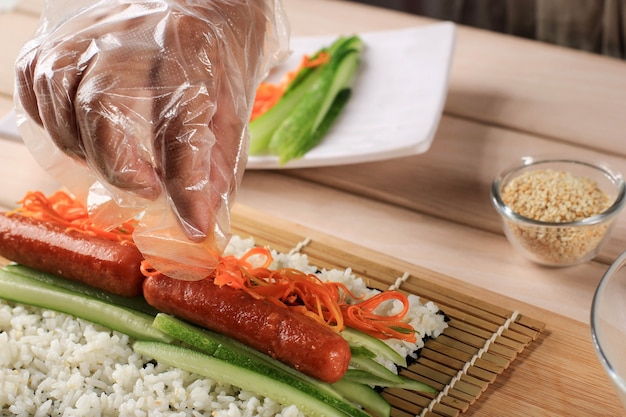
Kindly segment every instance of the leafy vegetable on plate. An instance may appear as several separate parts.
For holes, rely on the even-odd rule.
[[[305,57],[299,70],[287,74],[287,78],[282,85],[263,84],[259,87],[256,106],[250,125],[250,139],[249,154],[254,155],[270,154],[278,156],[281,166],[293,159],[300,158],[318,144],[331,127],[349,100],[351,92],[351,85],[358,71],[364,45],[360,37],[354,36],[340,37],[328,47],[320,49],[311,58]]]

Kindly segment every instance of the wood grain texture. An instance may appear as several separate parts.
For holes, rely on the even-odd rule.
[[[275,172],[260,171],[247,173],[236,201],[272,216],[284,219],[364,246],[384,256],[392,256],[492,291],[557,313],[587,323],[592,294],[607,265],[592,261],[572,268],[546,268],[532,264],[515,251],[503,235],[467,226],[465,222],[452,222],[439,217],[431,216],[378,200],[363,197],[334,188]]]
[[[535,136],[451,116],[444,116],[431,148],[426,154],[377,162],[330,167],[312,168],[284,171],[280,173],[358,194],[408,209],[495,233],[502,233],[501,221],[490,200],[490,187],[493,180],[501,171],[518,162],[523,155],[535,155],[537,149],[541,149],[541,154],[565,156],[607,163],[617,171],[626,172],[626,158],[601,151],[558,142]],[[599,257],[600,262],[609,263],[626,247],[626,217],[622,216],[618,221],[612,238]]]
[[[22,46],[33,34],[37,25],[38,17],[15,12],[9,13],[0,13],[0,39],[4,40],[0,44],[0,97],[12,99],[14,87],[14,63]],[[9,38],[12,41],[8,42]]]

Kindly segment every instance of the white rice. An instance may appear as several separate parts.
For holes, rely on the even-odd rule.
[[[127,336],[70,316],[52,311],[11,303],[0,299],[0,416],[51,417],[127,416],[146,417],[173,416],[208,416],[223,417],[274,416],[295,417],[304,416],[296,407],[280,405],[269,399],[257,397],[253,393],[180,370],[157,364],[133,352]],[[433,303],[421,304],[418,297],[411,296],[411,322],[422,336],[437,337],[447,326]],[[369,292],[363,281],[349,271],[325,270],[320,273],[321,278],[345,282],[355,294]],[[275,253],[274,267],[293,267],[308,272],[315,272],[317,268],[308,264],[307,256],[299,254],[288,255]],[[240,256],[255,243],[234,236],[226,252]],[[422,344],[421,340],[417,346],[402,342],[389,343],[403,355],[412,355]]]

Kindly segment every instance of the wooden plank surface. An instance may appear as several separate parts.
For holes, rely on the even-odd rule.
[[[372,199],[362,197],[316,183],[273,172],[246,173],[237,201],[275,217],[282,218],[359,244],[380,253],[396,257],[503,295],[588,323],[591,298],[596,285],[607,266],[596,261],[570,268],[544,268],[534,265],[522,257],[509,245],[504,236],[417,212]]]
[[[544,156],[552,154],[605,162],[620,172],[626,172],[626,158],[600,151],[557,142],[525,133],[482,124],[469,120],[447,115],[443,119],[432,146],[427,154],[378,162],[350,165],[292,170],[282,174],[303,179],[369,197],[411,210],[496,233],[502,233],[501,221],[490,200],[490,187],[493,180],[500,172],[518,161],[523,155],[534,155],[538,148]],[[626,215],[617,219],[615,232],[597,260],[609,264],[626,246]]]
[[[15,12],[10,13],[0,13],[0,39],[4,39],[0,44],[0,57],[2,64],[0,67],[0,98],[9,99],[13,96],[14,78],[14,62],[23,44],[32,36],[38,21],[38,17]],[[12,42],[6,42],[9,38]]]
[[[446,113],[540,136],[594,148],[626,157],[626,150],[626,142],[623,133],[626,128],[626,119],[622,116],[626,100],[626,62],[620,60],[547,44],[537,49],[537,42],[504,35],[495,36],[485,31],[461,28],[464,33],[459,34],[446,109]]]
[[[409,271],[421,277],[425,284],[448,288],[450,293],[459,294],[513,311],[519,311],[530,318],[538,319],[547,324],[536,340],[521,352],[508,368],[501,373],[487,390],[464,414],[468,416],[560,416],[573,415],[590,416],[594,415],[611,416],[623,416],[623,411],[593,351],[588,328],[585,324],[486,290],[459,280],[395,258],[372,251],[361,246],[282,219],[272,217],[263,212],[238,204],[233,211],[233,222],[237,231],[253,231],[257,243],[271,242],[276,245],[287,230],[292,237],[285,240],[284,249],[307,237],[332,251],[351,254],[352,260],[363,259],[369,264],[376,264],[398,271]],[[357,263],[351,266],[357,271],[362,264]],[[249,224],[256,224],[256,229]]]

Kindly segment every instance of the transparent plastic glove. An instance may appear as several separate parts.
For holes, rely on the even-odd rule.
[[[95,2],[84,0],[48,0],[36,36],[25,45],[16,62],[16,105],[19,127],[27,145],[39,163],[80,198],[84,198],[92,214],[104,226],[114,226],[134,215],[142,220],[135,234],[135,242],[153,266],[172,276],[183,279],[200,279],[210,271],[230,238],[230,211],[247,161],[248,121],[257,86],[272,66],[286,54],[288,31],[280,0],[104,0]]]

